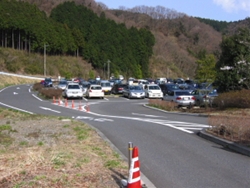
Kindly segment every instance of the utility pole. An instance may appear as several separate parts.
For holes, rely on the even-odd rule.
[[[105,70],[106,63],[104,63],[103,74],[103,79],[106,79]]]
[[[107,74],[108,77],[108,81],[110,78],[110,60],[107,61],[108,65],[108,76]]]
[[[46,45],[44,42],[44,77],[46,77],[46,47],[50,45]]]

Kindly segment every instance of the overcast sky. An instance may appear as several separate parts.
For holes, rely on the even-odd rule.
[[[237,21],[242,20],[250,16],[250,0],[94,0],[97,2],[101,2],[105,4],[110,9],[117,9],[121,6],[128,8],[132,8],[136,6],[142,6],[142,5],[151,7],[162,6],[166,8],[175,10],[175,11],[189,15],[189,16],[205,18],[221,21]]]

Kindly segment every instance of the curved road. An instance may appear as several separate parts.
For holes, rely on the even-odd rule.
[[[140,168],[142,173],[146,176],[145,183],[149,178],[148,187],[168,188],[207,188],[205,187],[232,188],[239,187],[244,188],[248,188],[250,184],[249,173],[250,175],[250,158],[246,156],[229,151],[219,145],[212,143],[197,136],[196,133],[203,128],[208,127],[207,122],[207,118],[193,115],[188,115],[169,113],[145,107],[142,105],[147,103],[147,99],[143,100],[129,100],[122,97],[91,100],[74,100],[74,110],[70,101],[68,101],[68,105],[55,103],[37,98],[35,94],[30,89],[31,85],[21,85],[6,88],[0,91],[0,105],[9,108],[13,108],[31,113],[62,116],[75,118],[90,124],[104,134],[123,155],[127,157],[128,149],[128,142],[133,142],[133,144],[139,148]],[[86,113],[87,105],[91,111]]]

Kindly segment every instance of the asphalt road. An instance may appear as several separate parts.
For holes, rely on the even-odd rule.
[[[0,91],[0,105],[7,107],[25,111],[29,113],[63,116],[78,119],[87,123],[99,130],[119,151],[123,156],[127,157],[128,151],[128,142],[131,142],[139,148],[140,170],[146,176],[145,181],[150,180],[147,187],[168,188],[205,188],[209,187],[228,188],[248,188],[250,184],[249,173],[250,175],[250,158],[240,154],[229,151],[221,146],[203,139],[196,134],[200,130],[207,127],[207,118],[193,115],[188,115],[169,113],[164,112],[145,107],[144,104],[147,104],[147,99],[140,100],[135,99],[129,100],[122,97],[101,99],[81,100],[74,100],[74,109],[72,109],[71,99],[68,102],[68,106],[50,101],[39,99],[30,89],[31,85],[23,85],[9,87]],[[89,107],[89,113],[85,110]]]

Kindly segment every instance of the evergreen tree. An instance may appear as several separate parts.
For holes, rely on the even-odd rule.
[[[231,90],[239,90],[243,88],[250,89],[250,30],[246,28],[241,28],[232,36],[228,37],[224,37],[221,46],[222,53],[216,67],[217,71],[217,75],[216,78],[215,83],[219,88],[219,90],[223,92]]]

